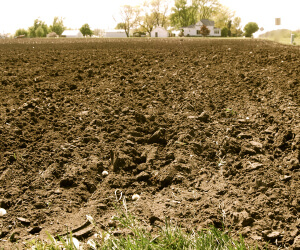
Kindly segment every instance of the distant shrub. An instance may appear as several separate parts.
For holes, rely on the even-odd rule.
[[[223,27],[221,30],[221,37],[227,37],[228,35],[228,28],[227,27]]]
[[[28,30],[29,31],[28,34],[29,37],[46,37],[46,36],[49,32],[48,27],[44,22],[38,19],[35,19],[34,22],[33,26],[29,27]]]
[[[300,30],[298,31],[293,32],[294,36],[294,38],[296,38],[300,37]]]
[[[210,30],[206,27],[208,26],[202,25],[201,29],[200,30],[200,34],[205,37],[209,35],[210,34]]]
[[[259,28],[257,24],[258,23],[252,22],[250,22],[246,24],[244,28],[245,34],[244,32],[246,38],[247,37],[252,37],[253,33],[254,33],[259,30]]]
[[[52,32],[48,34],[47,37],[58,37],[58,35],[54,32]]]
[[[35,33],[37,38],[38,37],[43,37],[44,35],[44,31],[42,27],[40,26],[36,29]]]
[[[63,18],[55,17],[54,16],[53,24],[49,26],[50,31],[54,32],[58,35],[60,36],[66,28],[63,23]]]
[[[91,30],[89,25],[87,23],[83,25],[80,29],[80,30],[84,37],[85,36],[91,36],[93,35],[93,31]]]
[[[28,31],[24,29],[18,29],[15,33],[15,37],[22,36],[28,37]]]

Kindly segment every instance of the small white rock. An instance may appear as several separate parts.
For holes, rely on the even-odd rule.
[[[132,196],[132,200],[139,200],[140,198],[141,197],[137,194],[135,194]]]
[[[87,220],[91,223],[94,224],[94,220],[92,216],[88,215],[86,215]]]
[[[7,212],[6,211],[4,208],[0,208],[0,217],[4,216]]]
[[[90,239],[87,241],[87,245],[89,245],[89,247],[95,250],[97,249],[97,246],[94,240]]]
[[[71,239],[69,238],[65,241],[69,244],[72,242],[75,248],[76,249],[80,249],[80,243],[77,238],[73,237]]]
[[[102,174],[102,176],[107,176],[108,175],[108,171],[103,171]]]

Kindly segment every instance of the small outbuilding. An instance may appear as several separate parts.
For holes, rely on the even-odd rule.
[[[54,32],[50,32],[52,33],[47,34],[47,37],[50,38],[58,38],[59,36]]]
[[[83,34],[79,31],[81,30],[65,30],[62,34],[61,36],[63,37],[70,38],[82,38],[83,36]]]
[[[109,30],[105,31],[104,37],[111,38],[126,38],[127,36],[125,32],[125,30],[121,29],[116,29],[112,30]]]
[[[161,27],[157,27],[151,31],[151,37],[159,37],[164,38],[169,37],[169,33],[165,28]]]

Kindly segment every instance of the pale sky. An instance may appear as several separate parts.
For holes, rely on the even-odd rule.
[[[261,32],[259,31],[255,33],[255,36],[270,30],[279,29],[285,29],[296,30],[300,29],[300,0],[220,0],[220,3],[228,7],[235,12],[237,16],[241,17],[243,27],[249,22],[256,22],[259,27],[263,27],[265,31]],[[275,26],[275,18],[281,18],[281,26]]]
[[[26,29],[31,26],[36,18],[39,18],[50,26],[55,16],[64,17],[64,24],[67,28],[78,29],[85,23],[88,23],[92,29],[98,28],[109,29],[113,29],[120,20],[118,17],[120,6],[125,4],[134,5],[142,4],[144,0],[71,0],[73,1],[65,0],[0,0],[0,33],[10,33],[14,34],[17,29],[22,28]],[[259,27],[263,27],[266,31],[281,28],[286,28],[294,30],[300,29],[300,0],[219,0],[220,3],[228,7],[233,11],[242,19],[242,26],[251,21],[256,22]],[[281,26],[275,26],[275,18],[281,17]],[[260,34],[257,31],[256,35]]]

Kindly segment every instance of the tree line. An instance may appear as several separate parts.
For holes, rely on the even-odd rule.
[[[158,26],[166,28],[172,27],[173,30],[177,30],[183,27],[195,24],[200,20],[205,19],[214,20],[216,28],[221,28],[221,37],[240,37],[244,35],[247,37],[251,37],[258,29],[258,25],[253,22],[247,24],[244,28],[244,33],[241,27],[241,18],[236,16],[234,12],[227,7],[222,5],[218,0],[177,0],[171,1],[175,4],[170,8],[170,0],[151,0],[146,2],[141,6],[135,6],[125,5],[121,7],[119,16],[122,21],[117,25],[116,29],[124,29],[128,37],[131,29],[133,29],[137,32],[150,34],[153,29]],[[207,29],[206,31],[200,31],[201,35],[207,33]]]
[[[247,37],[251,37],[253,33],[258,30],[258,25],[255,23],[248,23],[244,28],[244,33],[241,27],[241,18],[236,16],[234,12],[227,7],[222,5],[218,0],[149,0],[144,2],[141,6],[137,6],[125,5],[121,6],[119,16],[120,21],[115,28],[124,30],[127,36],[129,36],[131,29],[138,33],[150,34],[153,29],[159,26],[167,29],[171,27],[174,30],[179,30],[180,28],[195,24],[202,19],[214,20],[216,27],[221,29],[221,36],[226,37],[240,37],[244,35]],[[29,30],[20,29],[16,32],[16,36],[21,35],[32,37],[45,37],[49,32],[54,32],[60,36],[65,29],[62,18],[55,17],[52,25],[48,26],[40,20],[36,19],[33,26],[29,27]],[[84,24],[80,30],[84,36],[91,36],[93,33],[88,24]],[[94,32],[97,36],[100,30],[94,30]]]
[[[64,25],[63,20],[63,18],[55,17],[54,16],[53,24],[48,27],[49,26],[42,21],[43,20],[36,19],[34,20],[34,24],[27,29],[19,29],[15,32],[15,36],[17,37],[21,36],[34,38],[39,37],[46,37],[47,35],[52,36],[61,36],[63,32],[67,29]],[[101,31],[97,29],[93,32],[88,24],[84,24],[80,29],[81,33],[85,36],[91,36],[94,32],[96,33]]]

